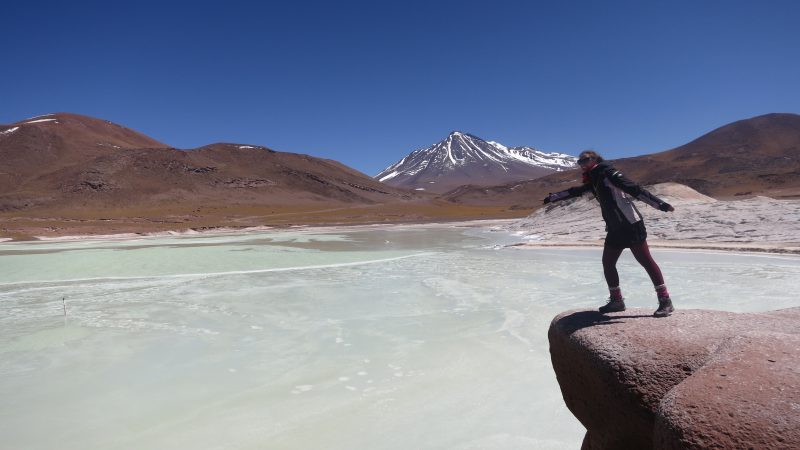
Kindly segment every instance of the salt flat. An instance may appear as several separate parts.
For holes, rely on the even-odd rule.
[[[721,201],[703,195],[685,186],[674,183],[665,183],[654,186],[651,192],[675,206],[675,212],[664,213],[637,201],[637,207],[644,217],[651,245],[690,248],[699,248],[800,253],[800,200],[777,200],[765,197],[757,197],[733,201]],[[529,245],[548,245],[601,244],[606,232],[598,204],[591,196],[586,195],[580,198],[556,203],[540,210],[528,217],[512,223],[505,227],[525,237]]]

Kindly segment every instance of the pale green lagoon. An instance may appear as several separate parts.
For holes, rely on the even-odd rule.
[[[547,330],[552,317],[567,309],[598,307],[606,297],[598,249],[536,250],[504,247],[521,239],[505,232],[459,226],[431,225],[292,230],[200,236],[143,237],[136,239],[0,243],[0,449],[577,449],[585,431],[564,405],[549,359]],[[796,288],[800,273],[800,257],[654,250],[678,308],[760,311],[797,306]],[[655,298],[645,273],[627,253],[619,263],[628,306],[655,308]]]

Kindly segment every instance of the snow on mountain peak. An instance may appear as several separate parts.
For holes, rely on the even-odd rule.
[[[38,123],[55,121],[57,124],[57,119],[53,118],[46,118],[48,119],[44,119],[30,120],[26,122],[22,122],[22,124],[29,124]]]
[[[445,139],[427,148],[416,150],[374,177],[379,180],[394,185],[407,185],[413,189],[417,184],[434,179],[443,186],[448,185],[442,179],[452,178],[472,182],[475,178],[482,179],[488,184],[497,179],[499,183],[508,180],[517,181],[534,178],[552,172],[576,167],[576,158],[565,154],[542,152],[530,147],[508,147],[495,141],[486,141],[476,136],[460,131],[452,131]]]
[[[494,141],[488,141],[489,144],[494,146],[498,148],[503,151],[508,151],[508,147],[504,146],[504,145]]]

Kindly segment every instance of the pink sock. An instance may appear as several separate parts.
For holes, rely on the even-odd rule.
[[[612,299],[622,299],[623,297],[622,298],[621,288],[619,287],[611,287],[609,288],[610,296]]]
[[[665,284],[661,284],[663,285],[656,286],[655,289],[658,297],[669,297],[669,294],[667,288]]]

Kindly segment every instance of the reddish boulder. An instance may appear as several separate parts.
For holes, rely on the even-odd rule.
[[[800,307],[766,313],[738,313],[698,310],[679,310],[667,318],[652,318],[650,310],[634,309],[604,316],[595,311],[571,311],[560,314],[551,323],[549,334],[552,363],[567,406],[587,429],[583,449],[772,448],[800,448],[800,348]]]

